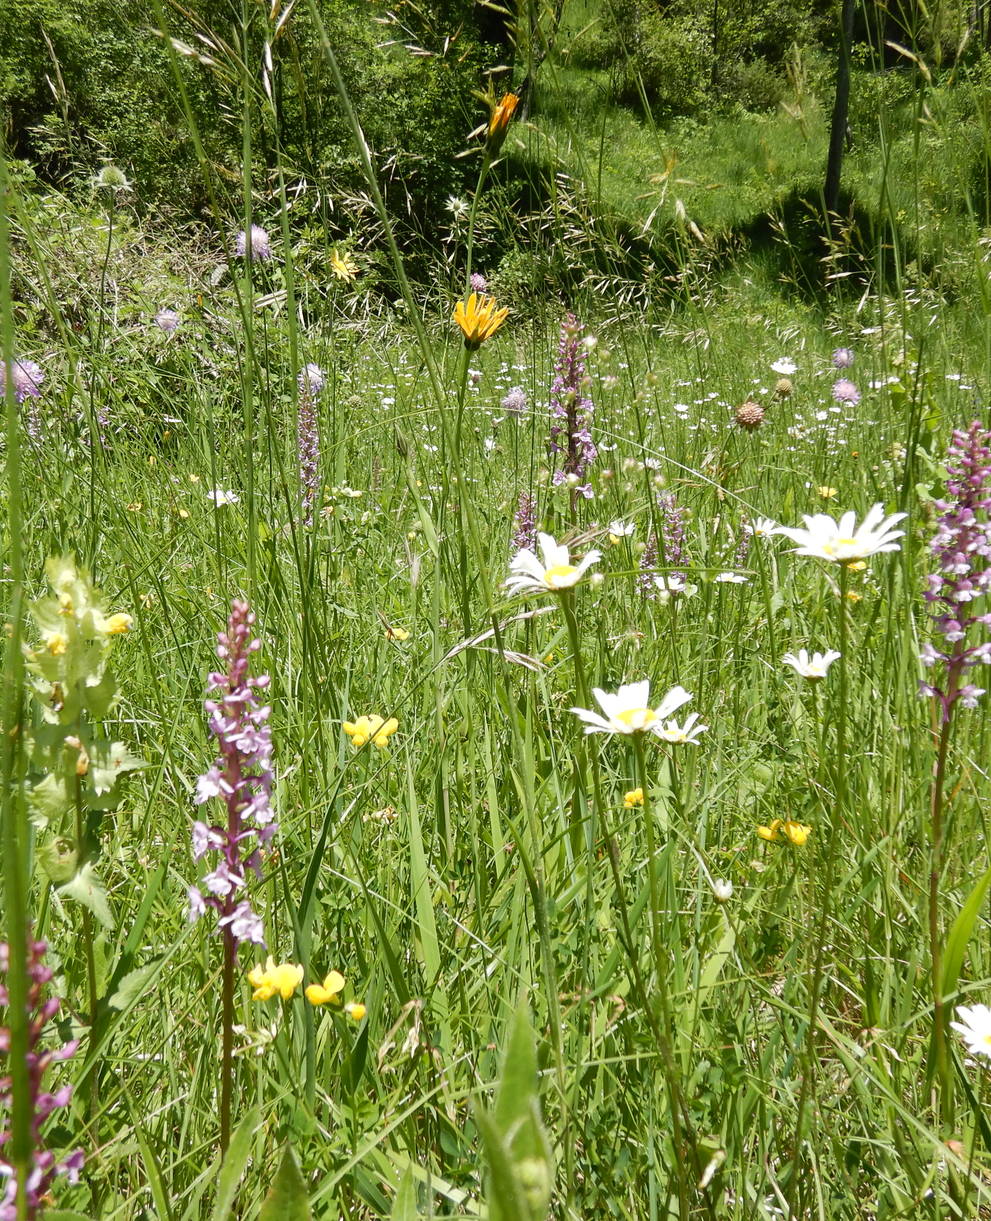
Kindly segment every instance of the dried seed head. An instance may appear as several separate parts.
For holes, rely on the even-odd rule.
[[[758,428],[762,423],[765,417],[765,410],[762,405],[752,400],[747,400],[736,409],[735,418],[737,424],[749,432]]]
[[[778,397],[783,399],[788,397],[792,394],[793,388],[791,380],[786,377],[782,377],[775,383],[775,393]]]

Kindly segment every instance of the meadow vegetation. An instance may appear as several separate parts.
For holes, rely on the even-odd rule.
[[[3,373],[4,608],[0,1219],[282,1218],[938,1218],[991,1216],[988,715],[982,680],[991,657],[991,253],[986,5],[858,5],[841,211],[826,216],[821,203],[842,3],[735,6],[578,1],[502,14],[450,2],[369,12],[344,0],[279,5],[107,6],[1,2],[0,369]]]

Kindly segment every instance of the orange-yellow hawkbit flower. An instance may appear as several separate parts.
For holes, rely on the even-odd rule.
[[[352,744],[356,749],[364,746],[371,740],[377,748],[382,749],[387,746],[389,737],[398,730],[398,720],[394,717],[386,719],[377,714],[360,715],[355,722],[344,722],[343,727],[346,734],[350,737]]]
[[[476,350],[500,328],[508,315],[508,308],[498,309],[494,297],[481,294],[471,293],[467,302],[458,300],[452,318],[463,332],[465,345],[469,350]]]
[[[279,993],[283,999],[289,999],[301,982],[304,974],[301,964],[285,963],[276,964],[273,957],[268,955],[264,969],[258,963],[248,974],[248,980],[254,988],[252,999],[264,1001]]]
[[[501,146],[510,122],[520,100],[518,95],[510,92],[503,95],[500,101],[494,105],[488,127],[488,139],[490,147],[494,150]]]
[[[757,827],[756,832],[759,837],[769,842],[777,842],[782,835],[795,846],[804,846],[811,832],[811,827],[793,820],[783,820],[777,817],[767,826],[762,825]]]
[[[340,994],[345,985],[345,979],[338,971],[334,970],[327,975],[322,984],[311,984],[305,990],[305,994],[308,1001],[315,1006],[329,1003],[340,1004]]]

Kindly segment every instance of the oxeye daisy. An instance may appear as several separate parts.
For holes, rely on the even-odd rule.
[[[813,681],[825,678],[831,664],[841,656],[839,652],[832,650],[828,650],[824,653],[817,652],[810,655],[806,649],[800,649],[797,655],[790,653],[783,655],[782,663],[793,667],[801,677]]]
[[[837,521],[825,514],[803,515],[805,528],[791,528],[779,526],[775,532],[788,537],[798,545],[794,553],[846,564],[861,560],[878,553],[900,550],[900,544],[895,541],[904,535],[904,531],[892,528],[908,515],[902,511],[885,517],[883,505],[875,504],[868,512],[860,526],[856,527],[855,514],[851,511],[846,513]]]
[[[510,576],[503,585],[513,593],[536,592],[541,593],[566,591],[579,583],[587,570],[601,558],[601,552],[594,549],[586,553],[579,563],[572,564],[569,548],[566,544],[559,544],[550,534],[538,533],[538,544],[541,556],[541,560],[528,548],[521,549],[513,558],[510,564]]]
[[[708,728],[697,724],[698,714],[692,713],[681,727],[673,720],[664,721],[693,697],[681,685],[671,689],[656,708],[649,707],[649,680],[621,685],[615,694],[595,688],[593,692],[603,714],[575,707],[570,710],[585,723],[585,732],[630,735],[638,733],[651,733],[670,742],[693,743],[699,734]]]

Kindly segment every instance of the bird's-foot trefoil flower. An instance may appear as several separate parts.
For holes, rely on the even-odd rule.
[[[326,976],[321,984],[311,984],[305,990],[307,1001],[316,1006],[330,1003],[340,1005],[340,994],[343,990],[345,985],[345,979],[340,972],[333,970]]]
[[[768,826],[757,826],[756,833],[762,839],[769,842],[777,842],[783,837],[795,846],[804,846],[811,832],[812,828],[795,820],[775,818]]]
[[[549,534],[539,533],[537,537],[541,560],[527,547],[515,554],[510,564],[510,575],[503,586],[512,593],[557,593],[571,589],[580,582],[589,568],[601,559],[601,552],[592,549],[576,564],[572,562],[567,544],[560,544]]]
[[[285,1000],[290,999],[303,979],[303,965],[291,963],[276,963],[273,957],[269,954],[264,968],[257,964],[248,974],[248,980],[254,990],[252,999],[264,1001],[269,999],[277,993]]]
[[[377,714],[367,714],[358,717],[355,722],[344,721],[343,725],[344,731],[349,737],[354,748],[359,749],[371,741],[377,749],[384,749],[388,744],[388,738],[398,730],[398,721],[395,717],[385,718]]]

